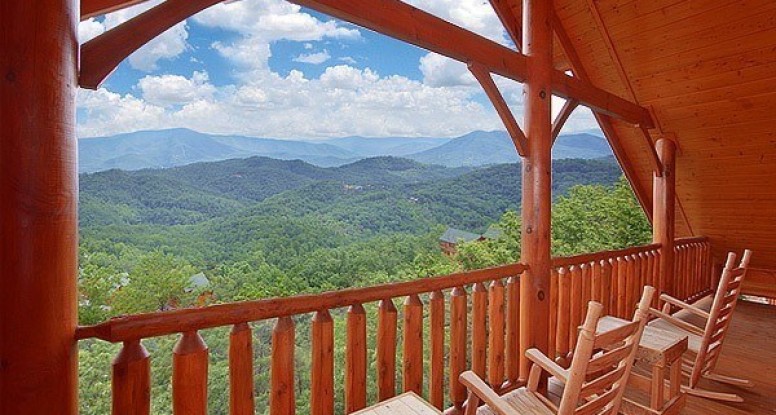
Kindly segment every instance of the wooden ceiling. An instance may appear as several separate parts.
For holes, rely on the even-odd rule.
[[[651,109],[658,128],[651,131],[653,138],[663,135],[674,138],[678,144],[677,167],[677,231],[683,235],[704,235],[709,237],[719,259],[728,251],[753,250],[753,267],[776,269],[776,110],[776,3],[772,0],[555,0],[557,14],[593,84]],[[651,202],[652,172],[649,148],[641,130],[614,120],[612,126],[629,161],[635,188],[643,188],[641,197]],[[557,66],[565,66],[565,59],[557,62]]]

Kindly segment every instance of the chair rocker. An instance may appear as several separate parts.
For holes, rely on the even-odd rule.
[[[645,287],[641,300],[631,322],[613,330],[596,334],[596,327],[602,311],[602,305],[596,302],[590,302],[569,369],[564,369],[536,349],[527,350],[526,355],[533,363],[529,376],[527,387],[523,387],[500,396],[472,371],[461,373],[460,380],[469,390],[465,415],[556,415],[613,415],[618,413],[628,377],[631,371],[637,349],[648,315],[650,303],[654,294],[654,287]],[[546,371],[564,385],[562,396],[558,406],[537,392],[542,371]],[[485,405],[479,408],[481,400]]]
[[[719,375],[714,372],[740,293],[751,255],[751,251],[745,250],[738,268],[734,268],[736,254],[729,253],[716,291],[713,297],[706,297],[691,305],[665,294],[660,297],[665,304],[662,311],[651,309],[651,313],[658,318],[650,322],[650,326],[688,336],[688,351],[683,357],[683,372],[688,378],[688,385],[682,387],[683,391],[694,396],[731,402],[743,402],[743,398],[736,394],[715,392],[699,387],[699,383],[702,378],[739,387],[752,387],[753,383],[748,380]],[[671,314],[671,307],[679,308],[677,312]]]

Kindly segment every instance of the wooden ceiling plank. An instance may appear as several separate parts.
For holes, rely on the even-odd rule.
[[[573,112],[578,106],[578,101],[571,99],[565,102],[561,110],[556,118],[553,122],[552,129],[552,139],[554,144],[562,129],[568,119]]]
[[[81,6],[81,14],[80,19],[83,20],[113,12],[142,3],[148,0],[81,0],[80,4]]]
[[[120,25],[104,33],[85,43],[81,48],[81,69],[79,79],[79,85],[85,88],[96,89],[124,59],[149,41],[173,26],[198,12],[222,1],[223,0],[167,0]]]
[[[518,124],[514,116],[492,78],[490,73],[485,66],[478,63],[469,63],[468,68],[483,88],[505,126],[520,156],[525,157],[528,144],[526,136]]]
[[[489,0],[498,18],[499,18],[518,51],[522,50],[521,44],[522,40],[522,5],[520,0]]]

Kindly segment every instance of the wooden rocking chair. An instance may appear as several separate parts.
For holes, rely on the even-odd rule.
[[[653,327],[678,333],[688,336],[688,351],[683,358],[683,372],[689,377],[688,385],[682,387],[683,391],[691,395],[712,399],[733,402],[743,402],[742,398],[736,394],[714,392],[698,387],[699,381],[703,378],[735,386],[750,387],[754,385],[748,380],[734,378],[713,373],[731,322],[751,256],[751,251],[745,250],[738,268],[734,268],[736,254],[729,253],[715,296],[700,300],[693,305],[688,304],[665,294],[660,297],[665,303],[663,311],[651,309],[651,313],[659,318],[648,324]],[[675,313],[669,314],[672,306],[680,309]]]
[[[507,415],[585,415],[600,414],[613,415],[618,413],[625,386],[633,364],[637,348],[648,316],[649,305],[654,293],[653,287],[646,287],[632,322],[607,332],[596,335],[596,327],[602,311],[602,305],[596,302],[590,302],[574,353],[570,369],[564,369],[536,349],[527,350],[526,355],[534,364],[531,369],[527,386],[500,396],[472,371],[461,373],[460,380],[469,390],[465,415],[488,415],[492,414]],[[542,370],[553,376],[565,386],[558,406],[537,392]],[[478,408],[481,400],[487,405]]]

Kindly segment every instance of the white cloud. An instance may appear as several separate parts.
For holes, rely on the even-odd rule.
[[[354,65],[358,63],[357,62],[353,57],[347,56],[343,56],[345,57],[339,57],[338,60],[345,63],[350,65]]]
[[[152,104],[165,106],[185,104],[204,99],[210,99],[216,91],[216,88],[208,82],[209,78],[207,72],[194,72],[191,78],[178,75],[147,76],[139,80],[138,85],[141,91],[143,99]]]
[[[447,86],[468,86],[475,85],[476,81],[469,71],[466,65],[460,62],[432,52],[420,58],[420,68],[425,84],[438,87]]]
[[[323,63],[331,59],[331,56],[327,50],[323,50],[325,51],[314,53],[302,54],[292,59],[295,62],[311,64],[318,65]]]
[[[498,18],[489,2],[481,0],[406,0],[407,3],[419,8],[457,25],[500,43],[504,44],[508,43],[507,36],[502,24]]]
[[[150,72],[157,69],[157,61],[164,59],[174,59],[180,55],[188,49],[187,39],[189,34],[184,21],[174,26],[134,52],[128,59],[130,66],[141,71]],[[111,29],[153,7],[160,4],[163,0],[152,0],[138,5],[107,14],[102,21],[91,18],[79,23],[79,41],[83,43],[104,32]]]
[[[80,43],[84,43],[103,33],[105,30],[105,26],[99,21],[94,18],[90,18],[80,22],[78,28],[78,35]]]

